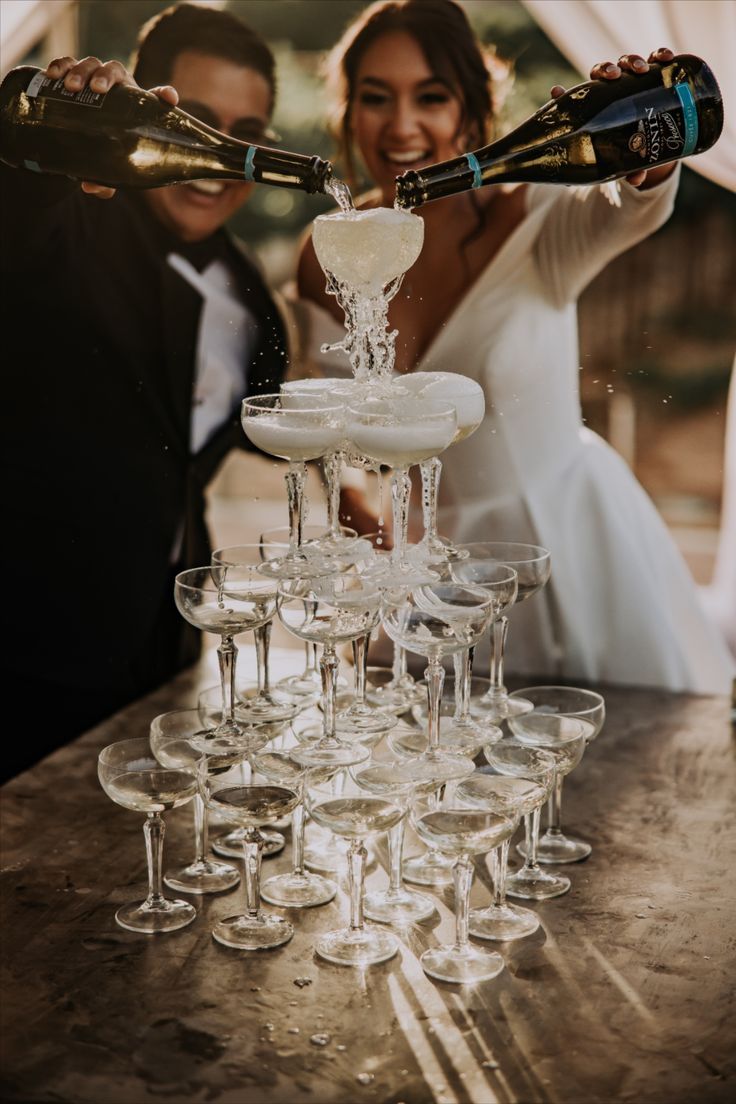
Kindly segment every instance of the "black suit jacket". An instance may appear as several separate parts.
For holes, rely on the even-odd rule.
[[[195,655],[199,634],[188,632],[173,603],[171,553],[182,522],[185,536],[179,568],[208,563],[209,549],[204,517],[204,488],[231,447],[247,447],[237,409],[197,456],[189,455],[190,412],[201,298],[165,261],[170,250],[187,256],[188,248],[162,228],[139,195],[119,193],[109,202],[82,195],[76,183],[0,166],[3,219],[2,243],[4,483],[6,620],[12,635],[12,662],[19,674],[28,673],[38,659],[38,634],[50,629],[61,646],[43,659],[44,675],[64,686],[110,687],[118,697],[134,698],[166,678]],[[276,390],[286,368],[285,333],[281,318],[255,266],[231,238],[222,232],[193,250],[225,257],[237,278],[242,299],[259,320],[258,342],[247,370],[247,393]]]

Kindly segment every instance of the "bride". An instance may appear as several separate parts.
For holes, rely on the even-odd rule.
[[[615,188],[509,184],[463,193],[417,209],[425,224],[424,249],[390,306],[390,324],[398,330],[396,370],[452,371],[475,378],[485,390],[486,417],[477,432],[444,453],[439,527],[452,541],[511,540],[542,544],[551,551],[552,576],[544,590],[513,611],[506,658],[506,671],[536,676],[657,686],[675,690],[726,693],[733,669],[726,647],[701,612],[692,578],[654,506],[619,455],[582,424],[579,395],[576,302],[579,294],[608,261],[652,233],[670,217],[677,185],[678,168],[671,164],[636,174]],[[493,114],[488,67],[462,8],[452,0],[383,0],[360,14],[330,55],[330,71],[338,106],[337,135],[349,171],[358,152],[376,187],[359,206],[393,206],[396,175],[485,146]],[[313,352],[341,330],[342,317],[308,239],[302,251],[298,275],[299,296],[314,305]],[[364,533],[377,527],[358,488],[345,487],[343,508]],[[591,79],[617,79],[623,69],[638,74],[649,67],[642,57],[632,54],[592,68]],[[669,61],[672,51],[661,49],[649,61]]]

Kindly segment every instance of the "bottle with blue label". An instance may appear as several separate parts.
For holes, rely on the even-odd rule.
[[[663,64],[651,63],[647,74],[624,73],[615,81],[595,80],[576,86],[549,102],[508,135],[479,150],[417,171],[411,170],[397,177],[396,204],[408,209],[436,199],[494,183],[523,181],[565,184],[592,184],[622,177],[710,149],[720,135],[723,122],[722,97],[714,75],[703,60],[684,53]]]
[[[77,92],[67,90],[62,79],[51,79],[41,70],[26,65],[10,71],[0,86],[0,159],[13,166],[121,188],[149,188],[209,178],[255,181],[312,192],[322,192],[332,179],[332,165],[323,159],[240,141],[221,133],[183,111],[161,101],[156,95],[134,86],[118,84],[105,93],[94,93],[89,87]]]

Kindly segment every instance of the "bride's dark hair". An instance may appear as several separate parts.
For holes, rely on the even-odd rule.
[[[346,30],[327,58],[326,73],[334,104],[332,127],[348,177],[354,181],[355,175],[350,118],[355,95],[355,80],[361,60],[366,51],[379,37],[392,32],[406,32],[416,40],[433,72],[459,100],[462,110],[460,129],[468,134],[468,151],[487,144],[493,109],[489,69],[485,56],[462,8],[453,0],[380,0],[364,11]]]

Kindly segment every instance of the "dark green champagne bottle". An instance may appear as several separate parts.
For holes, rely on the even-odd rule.
[[[332,175],[332,164],[320,158],[246,143],[224,135],[181,110],[164,103],[152,93],[127,85],[115,85],[104,95],[85,88],[78,92],[67,91],[61,79],[50,79],[41,70],[26,66],[10,70],[0,86],[0,158],[10,165],[121,188],[150,188],[207,178],[255,181],[312,192],[322,192]]]
[[[546,104],[511,133],[481,150],[416,171],[410,170],[397,178],[396,205],[407,208],[488,184],[509,181],[525,181],[567,184],[592,184],[613,179],[702,152],[713,145],[722,131],[723,113],[721,93],[711,70],[702,59],[684,53],[663,64],[650,64],[649,72],[639,75],[624,73],[617,81],[596,80],[576,86]]]

